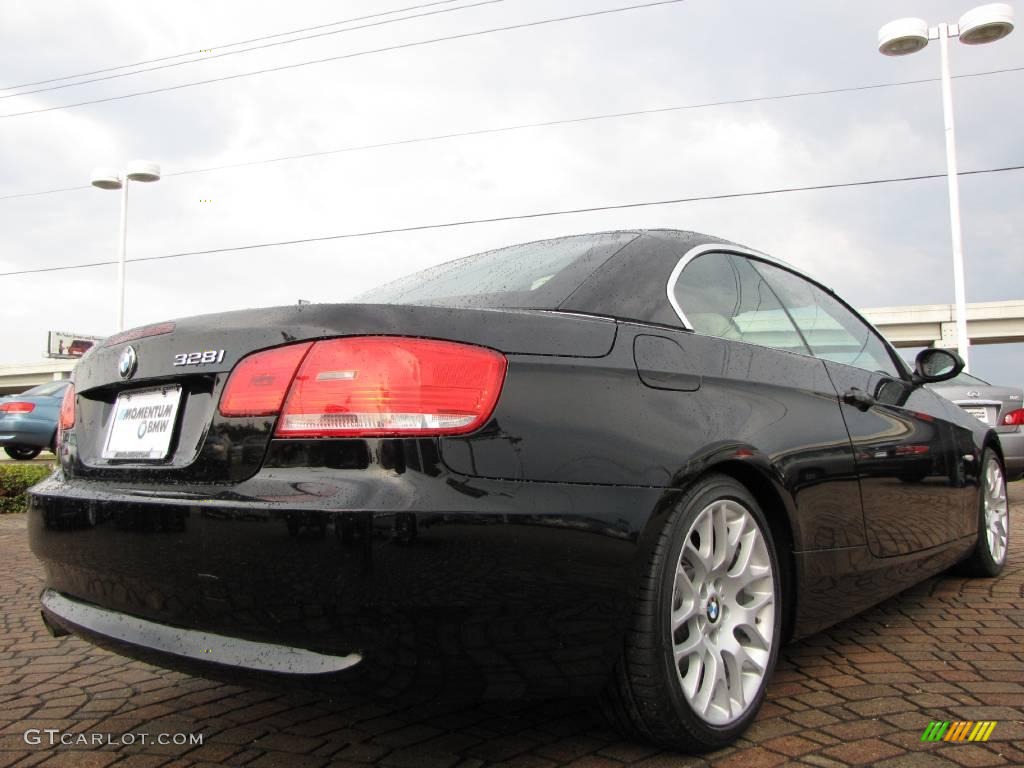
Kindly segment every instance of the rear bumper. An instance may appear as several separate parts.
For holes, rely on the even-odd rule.
[[[1024,475],[1024,428],[1016,427],[1013,431],[996,430],[1002,448],[1007,476],[1010,480],[1016,479]]]
[[[21,414],[7,414],[0,418],[0,446],[6,445],[45,448],[49,447],[54,436],[56,425],[52,420],[33,418],[29,415]]]
[[[34,487],[29,494],[29,542],[47,570],[43,609],[51,622],[101,643],[106,640],[132,655],[159,654],[167,667],[206,662],[240,669],[288,673],[288,652],[339,662],[361,657],[376,679],[414,679],[424,666],[446,657],[475,672],[492,695],[550,694],[598,689],[619,653],[647,543],[646,524],[674,499],[674,492],[654,488],[511,482],[418,473],[395,474],[302,468],[265,470],[246,482],[197,494],[171,489],[134,488],[56,476]],[[247,642],[271,647],[272,671],[253,666]],[[206,652],[212,644],[222,649],[219,655]]]

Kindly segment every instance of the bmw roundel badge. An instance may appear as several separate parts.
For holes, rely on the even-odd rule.
[[[713,596],[707,603],[706,612],[708,620],[713,623],[718,620],[720,613],[720,604],[717,596]]]
[[[122,379],[128,379],[135,373],[137,366],[137,354],[135,350],[132,346],[128,346],[121,355],[118,366],[118,372]]]

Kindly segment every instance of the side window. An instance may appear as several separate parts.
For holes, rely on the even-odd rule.
[[[815,356],[823,359],[889,375],[897,379],[900,375],[885,345],[872,329],[826,292],[815,285],[788,271],[763,262],[758,262],[755,267],[768,281],[788,311]]]
[[[676,302],[691,326],[698,333],[728,339],[742,341],[804,354],[809,354],[798,333],[769,286],[747,259],[724,253],[707,253],[696,258],[684,268],[673,289]]]

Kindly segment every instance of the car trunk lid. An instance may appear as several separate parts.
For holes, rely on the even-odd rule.
[[[145,482],[237,482],[257,472],[274,431],[276,416],[228,418],[219,414],[217,406],[230,372],[239,361],[253,352],[287,344],[343,336],[393,335],[443,339],[488,347],[507,354],[523,353],[578,357],[602,357],[610,351],[615,337],[615,322],[606,319],[536,310],[457,309],[440,307],[389,305],[301,305],[200,316],[136,329],[108,340],[88,354],[76,367],[77,419],[73,434],[61,450],[64,469],[77,476]],[[140,442],[132,439],[132,432],[146,433],[145,450],[136,450]]]

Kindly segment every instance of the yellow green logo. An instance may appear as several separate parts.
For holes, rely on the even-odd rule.
[[[926,742],[936,742],[940,741],[951,742],[983,742],[988,740],[993,731],[997,721],[931,721],[922,734],[921,741]]]

